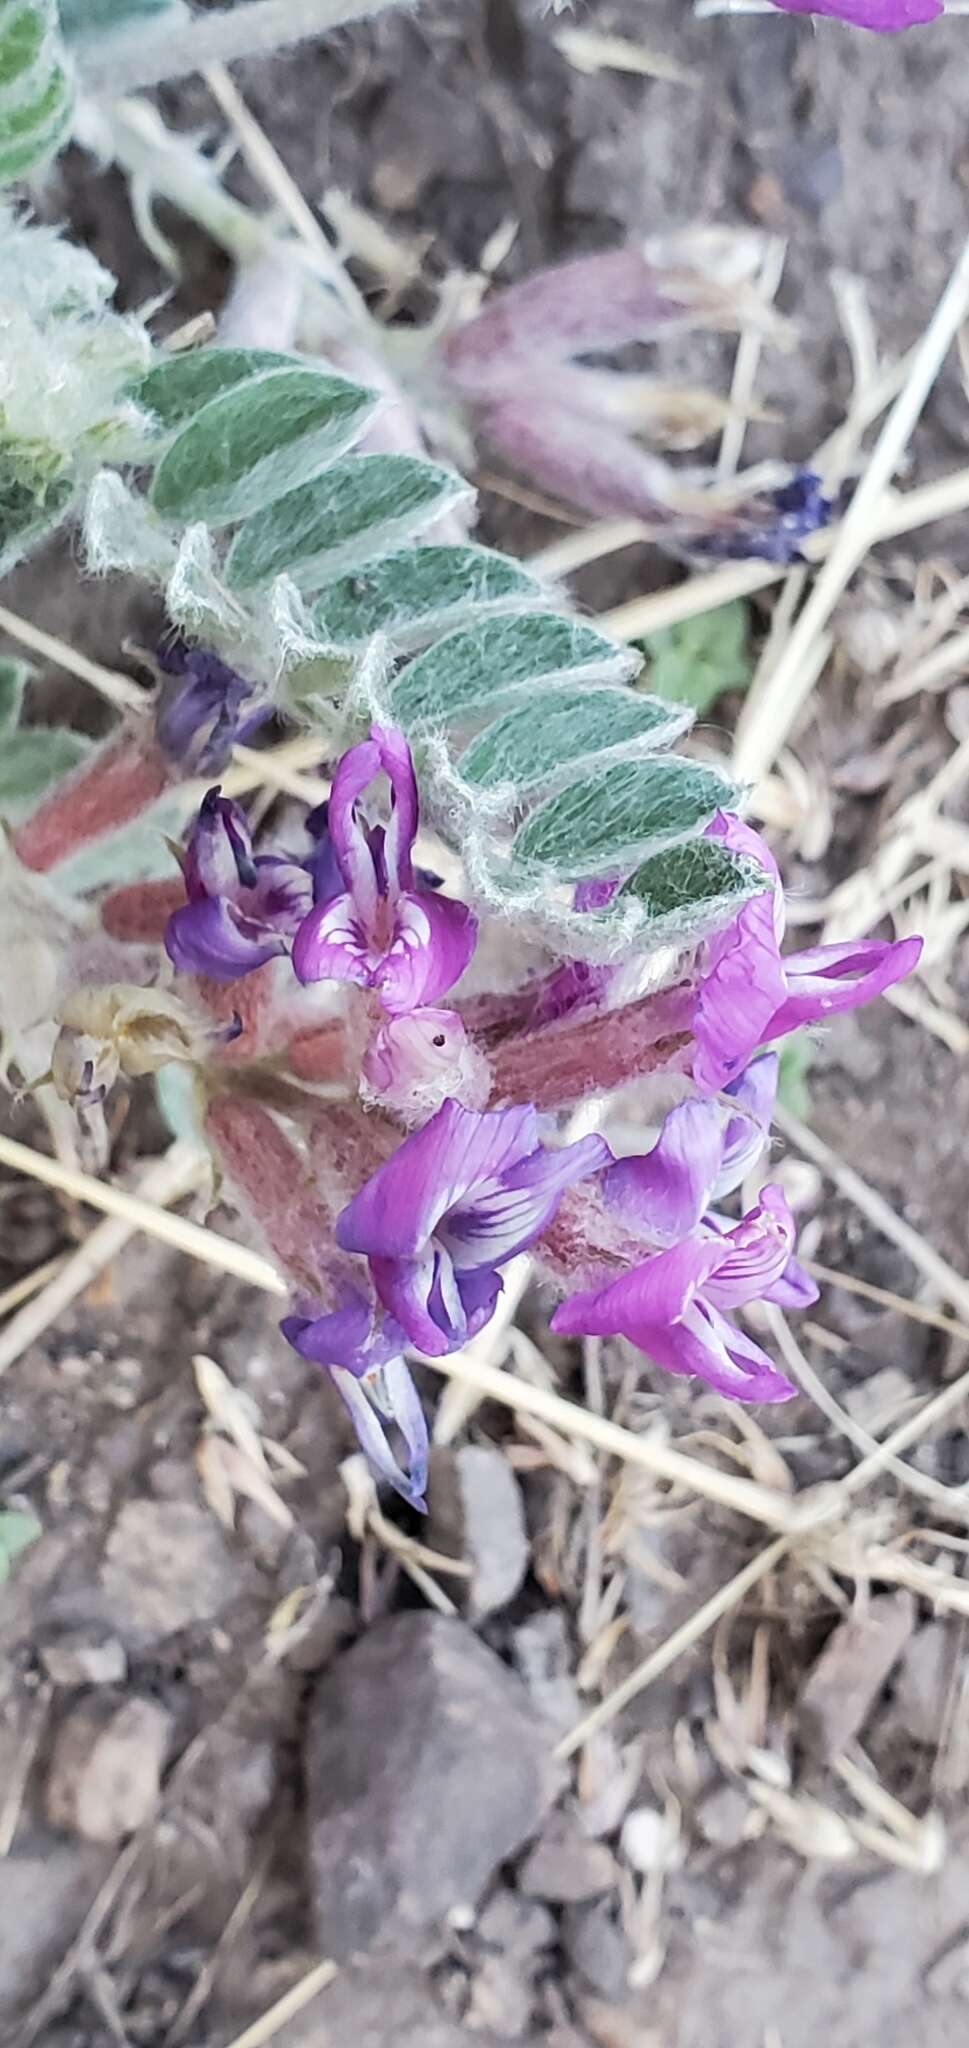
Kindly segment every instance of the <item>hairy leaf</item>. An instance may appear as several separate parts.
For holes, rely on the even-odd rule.
[[[290,495],[354,442],[374,410],[375,396],[351,381],[309,369],[291,367],[267,372],[208,401],[177,437],[158,463],[151,490],[151,501],[162,516],[183,521],[204,520],[215,527],[251,516],[285,492]]]
[[[641,644],[650,658],[649,686],[658,697],[690,705],[697,716],[702,716],[727,689],[748,687],[754,668],[747,650],[748,608],[740,599],[647,636]]]
[[[62,31],[69,41],[79,40],[85,37],[111,33],[166,11],[172,4],[172,0],[58,0]]]
[[[188,422],[208,403],[225,392],[268,372],[289,369],[297,366],[294,358],[267,349],[211,346],[171,356],[159,362],[131,388],[131,397],[153,415],[162,429],[174,429]]]
[[[655,944],[695,942],[706,933],[723,925],[744,901],[764,886],[764,870],[730,852],[717,840],[698,837],[646,860],[626,882],[621,896],[633,896],[646,912],[645,942]]]
[[[532,687],[536,709],[540,689],[556,683],[627,680],[639,667],[639,657],[579,622],[548,612],[487,619],[478,626],[453,632],[409,664],[396,679],[390,698],[394,714],[410,732],[456,722],[511,694]]]
[[[542,587],[521,564],[502,554],[472,545],[426,545],[403,551],[330,585],[315,606],[316,622],[333,643],[350,646],[363,643],[377,632],[385,634],[396,653],[409,653],[476,615],[544,603]]]
[[[301,589],[312,591],[405,544],[453,504],[468,494],[467,487],[454,473],[411,456],[395,454],[365,454],[335,464],[318,477],[248,519],[236,536],[227,560],[226,575],[230,588],[247,589],[286,572]]]
[[[46,46],[34,68],[35,86],[21,97],[21,79],[8,89],[15,97],[12,104],[0,105],[0,184],[9,183],[40,167],[56,150],[67,134],[73,109],[73,94],[67,74],[55,55],[48,59]],[[57,43],[54,39],[53,48],[56,53]]]
[[[588,772],[540,805],[519,830],[512,847],[512,862],[526,868],[547,865],[559,880],[571,880],[627,868],[648,853],[660,851],[688,837],[711,819],[717,809],[736,801],[736,791],[716,770],[675,757],[660,761],[650,759],[624,760],[603,771]]]
[[[554,779],[557,771],[615,751],[638,754],[671,744],[690,724],[690,714],[684,706],[679,712],[651,697],[619,687],[604,686],[582,691],[558,687],[543,693],[540,714],[531,702],[515,706],[474,738],[458,762],[459,771],[468,781],[487,788],[506,783],[526,792]]]
[[[37,62],[49,33],[49,23],[42,9],[33,4],[33,0],[24,0],[24,4],[13,11],[0,15],[0,90],[4,90],[23,77]]]

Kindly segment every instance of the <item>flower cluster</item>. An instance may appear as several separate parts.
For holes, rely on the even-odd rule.
[[[734,1314],[759,1300],[796,1308],[814,1299],[814,1285],[794,1257],[795,1224],[781,1187],[768,1182],[742,1210],[736,1200],[767,1146],[777,1082],[775,1040],[875,996],[915,966],[921,943],[868,941],[783,955],[784,903],[778,871],[763,840],[736,817],[719,814],[707,830],[763,870],[764,887],[683,966],[680,981],[660,993],[624,1001],[622,974],[565,963],[504,997],[458,989],[479,936],[475,914],[414,864],[419,807],[413,762],[402,732],[377,725],[338,762],[328,803],[309,815],[310,851],[255,853],[243,813],[213,789],[205,799],[182,861],[187,901],[170,916],[165,941],[175,968],[229,984],[274,961],[299,1012],[299,988],[329,988],[328,1005],[291,1035],[292,1073],[328,1076],[335,1101],[293,1088],[280,1110],[297,1132],[285,1137],[277,1113],[224,1093],[209,1116],[209,1134],[225,1170],[292,1280],[296,1305],[282,1327],[294,1349],[332,1376],[375,1471],[418,1506],[426,1484],[428,1434],[405,1354],[439,1358],[465,1345],[492,1318],[509,1262],[527,1249],[561,1297],[551,1319],[557,1332],[623,1335],[657,1366],[744,1401],[784,1401],[795,1391]],[[569,1141],[561,1113],[591,1093],[657,1072],[676,1076],[677,1096],[650,1149],[620,1158],[598,1133]],[[616,885],[599,882],[577,890],[578,908],[602,905]]]

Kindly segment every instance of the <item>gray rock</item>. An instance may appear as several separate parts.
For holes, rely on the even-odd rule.
[[[586,1839],[576,1827],[556,1817],[529,1853],[519,1874],[522,1892],[555,1904],[578,1904],[599,1896],[614,1888],[618,1881],[618,1868],[610,1850],[602,1843]]]
[[[800,1695],[798,1710],[799,1723],[805,1743],[823,1760],[838,1756],[863,1726],[874,1699],[891,1672],[911,1634],[915,1618],[915,1604],[908,1592],[875,1595],[860,1612],[851,1614],[837,1625],[808,1675]]]
[[[583,1704],[573,1677],[574,1662],[565,1615],[560,1609],[544,1609],[513,1629],[512,1654],[515,1665],[531,1697],[536,1710],[547,1722],[554,1735],[567,1733],[577,1724],[583,1714]]]
[[[473,1978],[466,2025],[477,2032],[486,2028],[503,2040],[521,2040],[527,2031],[532,2014],[534,2000],[530,1973],[521,1961],[509,1956],[496,1954],[485,1957]]]
[[[306,1743],[310,1868],[315,1919],[323,1952],[339,1960],[377,1945],[412,1942],[414,1929],[433,1926],[458,1910],[473,1908],[498,1865],[522,1848],[539,1827],[560,1783],[544,1726],[530,1713],[527,1698],[511,1674],[464,1624],[427,1613],[404,1613],[376,1626],[328,1671],[312,1699]]]
[[[697,1813],[698,1828],[704,1839],[713,1846],[726,1849],[736,1848],[743,1842],[752,1811],[751,1802],[741,1788],[729,1782],[722,1782],[702,1800]]]
[[[478,1918],[477,1933],[483,1942],[519,1955],[530,1955],[552,1946],[557,1934],[555,1920],[545,1906],[503,1886],[489,1900]]]
[[[65,1689],[82,1686],[103,1686],[122,1684],[127,1674],[127,1658],[121,1640],[92,1624],[66,1631],[39,1648],[40,1661],[54,1685]]]
[[[570,1961],[588,1988],[605,1999],[619,2003],[629,1994],[628,1976],[633,1960],[632,1949],[623,1928],[607,1901],[599,1900],[593,1903],[566,1908],[562,1918],[562,1942]]]
[[[53,1969],[74,1938],[112,1862],[111,1850],[36,1834],[0,1861],[0,2019],[7,2019],[40,1992]]]
[[[467,1583],[466,1610],[470,1619],[478,1623],[510,1602],[521,1586],[529,1563],[529,1547],[521,1491],[512,1469],[501,1452],[492,1446],[471,1444],[454,1451],[438,1450],[432,1455],[429,1490],[430,1525],[429,1534],[431,1545],[470,1564],[472,1576]]]
[[[180,1630],[212,1620],[230,1601],[239,1584],[239,1565],[228,1548],[213,1515],[194,1502],[137,1498],[125,1503],[107,1541],[100,1585],[116,1628],[126,1640],[141,1647],[156,1643]]]
[[[953,1625],[937,1619],[926,1623],[910,1638],[903,1651],[894,1686],[894,1712],[900,1724],[913,1741],[933,1747],[938,1746],[957,1647]]]
[[[54,1745],[46,1789],[46,1815],[53,1826],[71,1830],[92,1843],[119,1843],[152,1816],[159,1802],[161,1777],[174,1723],[169,1712],[155,1701],[131,1697],[118,1707],[103,1695],[92,1694],[84,1698],[62,1723]]]

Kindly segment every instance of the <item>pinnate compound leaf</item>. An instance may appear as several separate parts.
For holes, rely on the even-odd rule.
[[[649,681],[652,691],[660,698],[689,705],[697,716],[703,716],[713,703],[728,689],[746,689],[752,679],[753,664],[747,649],[748,607],[740,599],[646,636],[641,644],[650,659]]]
[[[73,109],[73,93],[67,71],[59,60],[59,38],[53,32],[42,40],[38,59],[31,68],[0,91],[0,185],[19,179],[41,167],[67,137]],[[33,1],[48,24],[52,18],[50,3],[41,7],[40,0]],[[11,65],[16,63],[16,51],[9,56]]]
[[[33,4],[33,0],[24,0],[24,4],[0,13],[0,92],[5,93],[37,64],[49,34],[49,20],[44,9]]]
[[[258,348],[212,346],[173,355],[160,361],[130,389],[135,402],[153,415],[160,429],[176,430],[193,418],[210,402],[224,393],[269,372],[306,367],[281,352]]]
[[[644,861],[626,882],[619,898],[633,896],[644,911],[643,942],[656,945],[694,942],[725,924],[747,899],[764,887],[764,870],[730,852],[717,840],[697,837]]]
[[[716,770],[678,757],[663,760],[641,759],[621,760],[607,769],[586,773],[540,805],[518,831],[511,850],[512,864],[526,870],[547,866],[558,880],[570,880],[627,869],[647,854],[657,853],[688,838],[711,819],[717,810],[736,807],[737,791]]]
[[[346,646],[364,643],[377,632],[384,634],[397,654],[410,653],[475,616],[547,602],[541,584],[519,563],[505,555],[470,544],[420,546],[402,551],[329,585],[313,610],[318,626],[333,643]]]
[[[11,1564],[17,1556],[38,1540],[42,1532],[40,1523],[31,1513],[11,1510],[0,1510],[0,1584],[8,1577]]]
[[[59,0],[59,10],[62,32],[69,41],[81,40],[86,37],[112,33],[151,18],[173,6],[173,0]]]
[[[313,592],[412,540],[442,513],[470,494],[467,485],[453,472],[411,456],[395,454],[364,454],[333,464],[320,475],[249,517],[234,538],[225,568],[229,587],[246,590],[286,572],[301,590]]]
[[[582,690],[559,687],[543,693],[540,711],[530,701],[514,707],[476,736],[457,762],[459,772],[467,781],[488,789],[507,783],[524,792],[553,781],[563,768],[570,769],[585,761],[622,750],[624,754],[652,752],[672,743],[690,725],[690,712],[684,707],[678,710],[648,696],[621,687],[605,686]]]
[[[253,515],[282,493],[297,495],[295,489],[348,448],[372,415],[376,402],[374,394],[343,378],[304,368],[291,367],[267,372],[208,401],[178,435],[156,468],[150,495],[156,511],[164,517],[184,521],[205,521],[216,527]]]
[[[627,681],[641,664],[639,656],[575,620],[545,611],[486,620],[479,625],[449,634],[408,665],[395,680],[390,698],[393,714],[408,731],[453,725],[507,696],[532,688],[535,715],[539,718],[539,692],[554,684]]]

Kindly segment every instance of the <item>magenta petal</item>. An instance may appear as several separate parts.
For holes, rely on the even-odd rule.
[[[460,979],[475,949],[478,923],[473,913],[463,904],[425,890],[401,895],[397,902],[393,940],[379,965],[375,968],[373,979],[386,1009],[392,1014],[400,1014],[416,1008],[432,1006]]]
[[[449,1099],[422,1128],[406,1138],[389,1160],[380,1166],[337,1219],[336,1238],[342,1248],[380,1257],[411,1258],[423,1249],[438,1222],[449,1209],[460,1206],[480,1184],[497,1178],[538,1146],[537,1118],[530,1105],[483,1113],[467,1110]]]
[[[799,1390],[778,1371],[768,1354],[746,1333],[715,1309],[704,1306],[703,1319],[710,1364],[702,1376],[728,1398],[760,1403],[774,1403],[791,1399]]]
[[[349,981],[369,986],[374,964],[357,916],[354,896],[345,894],[316,905],[302,921],[293,943],[293,966],[299,980],[306,985],[328,979]]]
[[[504,1173],[500,1180],[474,1189],[464,1210],[457,1202],[438,1228],[439,1241],[446,1246],[458,1271],[498,1265],[511,1259],[533,1242],[553,1217],[564,1189],[608,1165],[613,1157],[603,1138],[593,1135],[560,1149],[541,1148]]]
[[[648,1155],[623,1158],[604,1175],[604,1192],[609,1203],[627,1220],[660,1242],[680,1240],[694,1230],[709,1203],[720,1172],[724,1143],[724,1124],[720,1109],[710,1102],[690,1100],[676,1106],[665,1119],[655,1146]]]
[[[219,982],[232,982],[287,950],[284,938],[260,923],[249,920],[224,897],[209,897],[193,901],[172,914],[165,930],[165,947],[173,966],[180,972],[199,973]]]
[[[728,931],[716,944],[716,953],[700,985],[693,1024],[697,1047],[693,1070],[697,1085],[706,1092],[715,1092],[734,1079],[756,1049],[771,1033],[768,1028],[787,997],[787,983],[779,951],[771,895],[765,891],[744,906]]]
[[[347,890],[352,896],[357,913],[369,925],[377,913],[379,889],[373,854],[367,835],[355,812],[356,801],[381,769],[380,749],[371,739],[348,750],[338,763],[334,774],[328,808],[328,828],[334,853]]]
[[[662,1329],[680,1319],[724,1257],[722,1240],[695,1236],[650,1257],[603,1288],[573,1295],[556,1310],[550,1325],[556,1332],[592,1334],[624,1334],[639,1342],[636,1332],[644,1326]]]
[[[245,815],[237,804],[222,797],[217,785],[206,793],[187,844],[183,866],[186,891],[191,901],[219,895],[235,898],[241,887],[251,884],[256,879],[251,837]]]
[[[737,1307],[757,1298],[780,1279],[793,1251],[796,1233],[793,1216],[781,1189],[770,1184],[762,1190],[760,1200],[739,1223],[726,1231],[721,1240],[721,1259],[707,1281],[704,1290],[707,1301],[719,1310]]]
[[[787,1262],[779,1278],[765,1288],[761,1298],[783,1309],[801,1310],[812,1305],[819,1297],[819,1289],[811,1276],[793,1255]]]
[[[424,1511],[427,1470],[427,1429],[417,1395],[404,1362],[399,1359],[376,1374],[369,1387],[341,1368],[332,1369],[332,1380],[349,1413],[361,1448],[378,1477],[384,1480],[415,1508]],[[381,1416],[398,1426],[408,1451],[409,1468],[406,1472],[392,1451]]]
[[[384,853],[391,896],[412,886],[413,879],[411,857],[418,821],[418,794],[411,751],[402,730],[398,727],[375,725],[371,729],[371,738],[378,748],[381,766],[391,785],[392,809],[385,836]]]
[[[924,941],[918,936],[894,942],[864,941],[814,948],[788,956],[784,962],[788,992],[771,1021],[769,1036],[775,1037],[851,1009],[872,1000],[913,971],[921,955]]]

